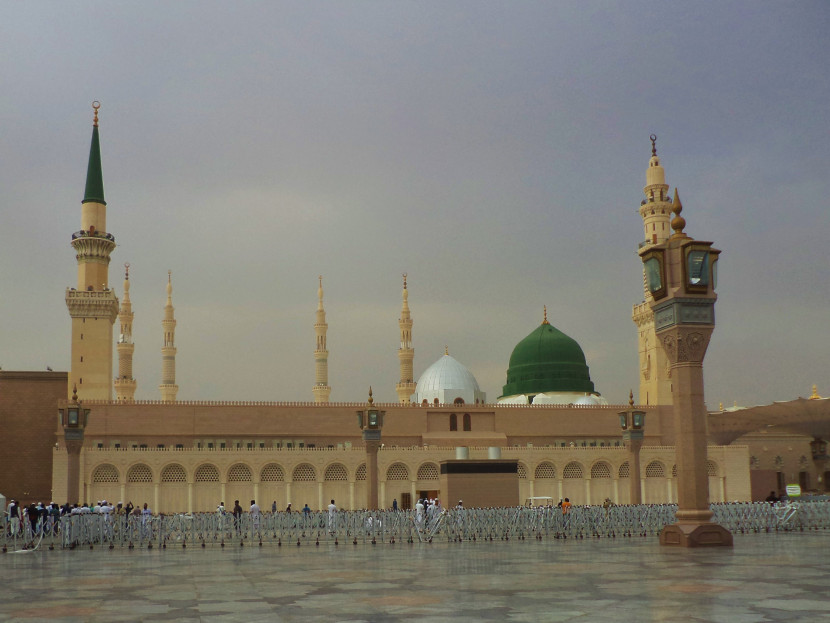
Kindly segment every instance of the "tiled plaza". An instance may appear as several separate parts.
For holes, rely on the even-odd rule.
[[[734,549],[684,550],[661,548],[655,537],[642,538],[415,544],[295,546],[176,548],[146,550],[104,549],[0,554],[0,621],[203,621],[207,622],[310,621],[449,621],[460,623],[481,621],[694,622],[741,623],[784,621],[789,623],[830,621],[830,536],[824,532],[736,535]]]

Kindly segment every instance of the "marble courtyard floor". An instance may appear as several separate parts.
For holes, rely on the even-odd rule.
[[[736,535],[734,549],[681,550],[661,548],[655,537],[644,538],[376,545],[227,547],[114,550],[103,549],[0,554],[0,621],[202,621],[206,622],[313,621],[448,621],[461,623],[487,621],[674,622],[684,621],[730,623],[830,621],[830,535],[824,532]]]

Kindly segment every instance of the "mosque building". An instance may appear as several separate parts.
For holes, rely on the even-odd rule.
[[[77,286],[66,290],[66,303],[71,319],[71,371],[53,374],[0,372],[0,391],[22,400],[39,393],[38,429],[14,423],[15,399],[0,406],[0,424],[9,425],[9,443],[35,435],[47,453],[52,472],[30,487],[44,498],[81,502],[102,499],[147,504],[156,512],[213,511],[220,501],[256,499],[262,505],[322,508],[333,497],[342,509],[367,506],[367,450],[354,416],[366,402],[330,402],[323,281],[319,276],[314,324],[314,379],[309,403],[178,401],[172,275],[168,275],[164,313],[161,380],[158,401],[135,400],[137,382],[132,373],[133,345],[129,269],[126,265],[121,304],[109,284],[108,269],[116,238],[108,232],[96,106],[80,230],[71,235],[78,268]],[[570,498],[575,504],[628,503],[631,452],[622,444],[618,413],[631,405],[611,405],[594,386],[583,350],[576,340],[549,324],[545,310],[541,323],[516,345],[509,357],[505,383],[495,402],[488,402],[472,372],[446,351],[415,380],[413,322],[407,278],[404,274],[399,329],[397,403],[373,405],[383,411],[382,441],[377,458],[378,504],[388,508],[394,499],[405,509],[420,495],[439,495],[439,465],[463,448],[465,457],[486,459],[495,455],[518,462],[519,502],[531,497]],[[670,368],[655,336],[654,319],[648,308],[649,291],[644,286],[644,302],[634,306],[632,317],[638,329],[640,380],[638,408],[646,414],[645,439],[640,455],[644,502],[673,502],[677,497]],[[783,464],[768,465],[763,453],[726,437],[723,445],[709,445],[707,465],[711,501],[748,500],[753,497],[752,469],[783,472]],[[640,212],[646,234],[640,248],[667,240],[673,204],[653,139]],[[70,413],[81,401],[81,418],[71,425],[64,420],[55,428],[54,407]],[[117,320],[117,373],[113,381],[113,328]],[[0,476],[0,487],[23,496]],[[803,435],[798,438],[798,455],[808,443]]]

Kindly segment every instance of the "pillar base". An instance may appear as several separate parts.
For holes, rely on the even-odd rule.
[[[733,546],[733,535],[723,527],[718,524],[706,522],[696,522],[692,523],[677,523],[665,526],[659,535],[660,546],[685,547],[698,547]]]

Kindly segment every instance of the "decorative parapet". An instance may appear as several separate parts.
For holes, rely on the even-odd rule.
[[[67,288],[65,299],[71,318],[79,317],[83,318],[98,317],[109,318],[113,324],[118,314],[118,299],[111,289],[86,291]]]

